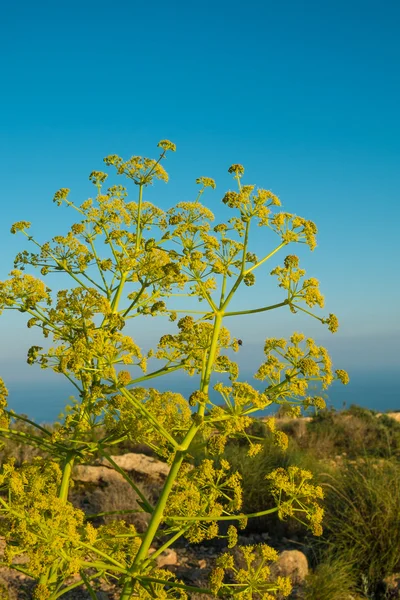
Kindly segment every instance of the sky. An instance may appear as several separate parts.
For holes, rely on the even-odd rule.
[[[399,256],[400,60],[400,3],[393,1],[361,0],[326,2],[205,0],[201,3],[175,1],[55,2],[21,2],[3,5],[0,26],[1,75],[0,80],[0,162],[1,168],[0,279],[6,279],[16,253],[25,247],[23,238],[9,235],[10,224],[21,219],[31,221],[33,234],[42,241],[65,232],[72,215],[50,201],[59,187],[71,187],[71,199],[81,202],[93,192],[87,177],[92,170],[103,170],[102,158],[108,154],[156,156],[156,142],[167,137],[178,145],[166,162],[171,182],[156,184],[147,197],[164,208],[195,197],[195,179],[200,176],[214,177],[218,188],[204,196],[204,202],[222,219],[221,199],[232,183],[226,169],[234,162],[246,166],[245,181],[271,190],[281,198],[284,209],[315,221],[319,229],[317,249],[312,253],[301,250],[300,256],[309,276],[316,276],[326,297],[326,311],[337,314],[342,328],[334,337],[312,320],[282,312],[232,321],[232,332],[247,339],[249,369],[266,336],[285,336],[295,329],[314,336],[331,350],[336,365],[360,373],[374,373],[377,380],[400,373]],[[22,314],[0,316],[0,368],[11,382],[45,381],[43,373],[34,373],[24,363],[28,346],[39,341],[36,333],[26,330]],[[279,303],[281,295],[266,270],[249,297],[239,296],[244,305],[252,307],[265,297]],[[164,324],[145,322],[135,332],[136,339],[157,340]],[[258,254],[275,242],[261,233],[254,241]],[[283,254],[271,266],[283,263]]]

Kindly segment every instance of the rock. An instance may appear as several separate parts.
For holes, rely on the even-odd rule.
[[[103,481],[108,483],[114,480],[124,481],[122,475],[112,469],[102,466],[77,465],[73,471],[73,479],[80,482],[87,483],[91,483],[98,484]]]
[[[393,573],[393,574],[389,576],[384,579],[384,583],[386,587],[386,591],[387,595],[391,598],[391,597],[395,598],[399,597],[400,587],[400,573]]]
[[[198,561],[198,565],[200,569],[205,569],[207,566],[207,561],[205,559],[201,559]]]
[[[294,585],[303,583],[308,573],[308,562],[305,554],[297,550],[287,550],[280,553],[280,554],[277,562],[272,565],[271,570],[274,575],[278,575],[291,578],[290,579]]]
[[[172,566],[178,564],[178,556],[175,550],[170,549],[166,549],[166,550],[156,557],[157,568],[161,568],[167,566]],[[154,548],[150,548],[150,554],[156,551]]]
[[[111,457],[119,467],[128,472],[134,472],[139,476],[159,482],[164,480],[168,474],[170,469],[169,465],[158,460],[143,454],[127,453],[127,454]],[[85,483],[91,483],[98,484],[102,481],[109,482],[117,480],[121,481],[124,480],[123,476],[115,470],[111,465],[104,457],[97,466],[87,465],[78,465],[74,468],[73,475],[73,479]]]
[[[100,591],[101,592],[97,592],[97,600],[109,600],[109,596],[104,592]]]
[[[126,454],[114,456],[111,457],[118,466],[126,471],[133,471],[140,475],[142,475],[154,479],[166,478],[170,470],[170,466],[163,462],[144,454],[132,453],[126,453]],[[110,468],[112,465],[104,458],[100,460],[100,464]]]

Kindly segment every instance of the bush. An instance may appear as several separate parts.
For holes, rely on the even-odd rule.
[[[307,578],[305,587],[304,600],[354,600],[357,593],[357,586],[356,577],[353,570],[353,566],[341,557],[335,557],[328,554],[325,558]],[[356,596],[361,599],[362,596]]]
[[[353,565],[359,581],[363,581],[368,593],[373,594],[377,593],[384,578],[394,572],[400,565],[400,466],[392,461],[376,461],[370,459],[356,464],[349,464],[327,489],[325,508],[326,512],[325,529],[328,541],[343,560]]]
[[[338,412],[331,410],[322,411],[307,424],[307,435],[298,436],[297,440],[300,446],[310,451],[320,458],[331,458],[340,454],[346,454],[348,458],[353,459],[360,456],[372,456],[385,458],[400,457],[400,423],[385,415],[379,416],[373,411],[356,406],[352,406],[349,410]]]

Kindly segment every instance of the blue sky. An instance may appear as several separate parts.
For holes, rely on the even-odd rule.
[[[102,169],[102,158],[109,153],[153,155],[158,139],[167,138],[177,143],[177,153],[169,157],[166,166],[171,178],[169,185],[158,183],[147,197],[167,208],[177,201],[194,199],[194,178],[203,175],[216,178],[218,188],[204,200],[221,217],[220,198],[232,184],[225,170],[234,161],[246,165],[246,182],[272,189],[281,199],[285,209],[314,220],[319,228],[318,249],[301,257],[309,275],[319,277],[328,312],[338,313],[342,330],[333,339],[316,323],[279,312],[261,321],[253,318],[231,325],[235,334],[246,328],[248,343],[257,346],[266,336],[302,330],[326,342],[341,367],[380,371],[399,370],[399,260],[400,56],[399,28],[400,4],[394,1],[277,2],[263,1],[144,2],[124,1],[22,2],[4,4],[0,26],[1,73],[0,156],[2,174],[0,238],[0,279],[4,279],[23,240],[9,235],[10,224],[21,219],[32,221],[35,234],[42,240],[65,231],[71,215],[50,202],[56,189],[70,186],[73,198],[80,202],[93,192],[87,178],[92,169]],[[19,362],[33,339],[20,320],[6,313],[0,320],[0,357],[11,377],[29,378],[30,374]],[[279,300],[279,291],[267,279],[268,268],[257,294]],[[159,335],[155,324],[147,325],[155,336]],[[258,304],[256,291],[249,304]],[[260,237],[255,243],[260,247],[266,240]]]

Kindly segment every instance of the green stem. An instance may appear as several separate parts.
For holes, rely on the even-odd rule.
[[[11,417],[16,419],[27,423],[38,429],[47,435],[51,437],[51,432],[49,431],[44,427],[38,424],[26,417],[5,409],[4,412],[7,414]]]
[[[149,525],[140,547],[133,563],[129,570],[131,577],[126,580],[119,600],[129,600],[132,594],[134,585],[134,581],[132,577],[136,574],[141,564],[146,558],[152,542],[164,517],[164,513],[169,497],[183,461],[194,438],[200,426],[193,423],[186,435],[180,447],[176,452],[170,470],[160,497],[150,520]],[[218,312],[215,317],[212,338],[206,366],[204,378],[201,383],[201,391],[208,393],[209,382],[218,345],[218,340],[223,318],[223,312]],[[205,409],[205,405],[200,405],[198,411],[199,416],[204,416]]]
[[[210,306],[213,310],[214,311],[218,311],[217,307],[212,299],[210,295],[204,286],[203,283],[200,278],[196,277],[195,278],[205,298]]]
[[[117,254],[111,239],[107,231],[106,227],[102,224],[96,221],[96,223],[102,230],[105,236],[105,241],[109,246],[115,260],[115,266],[117,270],[118,268],[118,263],[119,263]],[[110,287],[112,287],[112,284],[114,280],[114,277],[113,279]]]
[[[185,530],[180,530],[173,536],[164,544],[157,550],[153,553],[150,556],[148,560],[153,560],[161,554],[186,532],[183,531]]]
[[[141,214],[143,198],[143,184],[139,184],[139,198],[138,202],[137,219],[137,223],[136,242],[135,249],[136,253],[138,253],[140,248],[141,234]]]
[[[257,263],[245,271],[244,274],[247,274],[251,272],[265,262],[270,258],[277,252],[282,248],[287,245],[287,242],[283,242],[270,253]]]
[[[179,314],[182,313],[186,315],[189,314],[207,315],[211,315],[213,314],[208,311],[204,311],[190,310],[171,310],[173,309],[165,311],[171,313],[175,313]]]
[[[147,286],[146,285],[142,285],[142,286],[136,297],[131,303],[127,309],[123,312],[122,317],[125,318],[129,313],[138,301],[143,293]]]
[[[125,283],[127,277],[127,273],[122,273],[121,276],[120,282],[118,286],[114,297],[111,304],[112,311],[115,315],[118,311],[118,307],[119,303]]]
[[[172,372],[176,371],[182,368],[184,366],[181,364],[170,367],[163,367],[157,370],[138,378],[134,379],[129,382],[129,386],[135,384],[155,378],[166,374]]]
[[[201,391],[207,394],[212,370],[212,366],[214,362],[218,344],[219,333],[221,328],[222,323],[224,314],[223,312],[218,312],[215,317],[214,322],[214,326],[210,348],[206,365],[204,378],[201,383]],[[200,405],[199,410],[199,414],[202,413],[201,416],[204,416],[205,405]]]
[[[276,304],[261,308],[242,311],[227,312],[224,316],[226,317],[230,316],[234,316],[252,314],[263,312],[271,310],[288,305],[289,303],[287,299],[285,301]]]
[[[223,280],[221,289],[220,304],[222,306],[225,298],[227,279],[227,274],[226,271],[223,275]]]
[[[226,309],[230,302],[234,294],[238,288],[242,281],[245,274],[246,255],[247,251],[248,240],[250,225],[250,220],[246,221],[246,226],[243,247],[242,262],[241,269],[240,273],[236,281],[232,287],[227,297],[222,304],[221,309]]]
[[[309,311],[295,304],[294,306],[296,310],[299,310],[309,315],[323,323],[324,319],[321,318]]]
[[[75,458],[75,452],[67,453],[62,472],[62,478],[58,495],[59,499],[66,503],[68,498],[69,487],[72,470]],[[39,584],[45,585],[56,580],[57,576],[57,567],[54,563],[53,566],[40,576],[39,580]]]
[[[28,577],[35,578],[34,574],[17,564],[11,564],[4,562],[0,562],[0,567],[14,570],[28,576]]]
[[[69,487],[73,465],[75,460],[75,452],[67,454],[63,469],[62,479],[58,496],[65,503],[67,502],[68,498]]]
[[[92,600],[97,600],[97,598],[96,594],[94,590],[90,584],[89,579],[88,579],[83,571],[81,571],[80,574],[87,590]]]
[[[81,542],[80,540],[79,545],[85,548],[86,548],[91,551],[100,556],[113,565],[119,569],[121,573],[126,573],[127,571],[124,565],[105,553],[101,551],[97,548],[89,544]],[[112,567],[107,567],[110,568]]]
[[[141,580],[139,581],[158,583],[171,586],[175,588],[183,589],[189,591],[204,594],[212,595],[211,589],[205,588],[201,588],[180,583],[176,582],[172,580],[164,580],[152,577],[148,577],[144,576],[144,577],[137,578]]]
[[[110,464],[112,464],[115,469],[127,482],[141,499],[142,503],[145,508],[146,512],[150,513],[153,511],[153,507],[149,503],[146,498],[138,487],[134,483],[122,468],[118,466],[118,465],[108,453],[107,453],[99,446],[98,450],[101,455],[105,457]]]
[[[8,439],[23,438],[25,443],[28,445],[35,446],[41,448],[45,451],[50,452],[54,449],[52,445],[48,443],[42,438],[20,431],[7,429],[5,428],[0,428],[0,437],[4,437]]]
[[[148,526],[145,536],[132,565],[129,569],[130,576],[135,574],[141,562],[146,558],[152,542],[163,518],[164,511],[166,507],[169,495],[174,484],[185,455],[185,451],[177,451],[168,476],[165,483],[162,493],[156,506]],[[134,585],[131,576],[125,583],[119,600],[129,600],[132,594]]]
[[[85,272],[83,271],[81,271],[82,275],[91,283],[101,291],[105,294],[107,295],[107,290],[100,285]]]
[[[89,235],[88,238],[98,269],[99,272],[103,282],[105,290],[105,294],[106,292],[108,299],[110,296],[110,291],[102,269],[101,270],[100,261],[91,235]]]
[[[141,509],[123,509],[125,510],[106,511],[93,514],[85,514],[85,519],[88,520],[98,518],[104,516],[114,515],[131,514],[142,514],[147,512]],[[260,440],[264,438],[259,438]]]
[[[228,521],[237,520],[239,521],[245,518],[253,518],[268,515],[278,511],[278,507],[274,507],[263,511],[253,513],[236,515],[227,515],[218,517],[214,516],[175,516],[168,516],[168,520],[175,521],[184,521],[188,522],[195,521]]]

